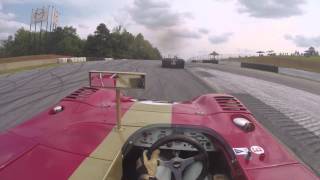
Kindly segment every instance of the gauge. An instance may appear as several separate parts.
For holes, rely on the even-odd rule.
[[[145,139],[148,135],[148,133],[147,132],[143,132],[142,135]]]
[[[195,135],[195,139],[199,141],[203,140],[204,138],[204,137],[200,135],[197,135],[196,137]]]

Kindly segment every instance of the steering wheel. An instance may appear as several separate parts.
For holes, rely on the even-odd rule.
[[[184,171],[188,166],[197,161],[201,162],[203,166],[202,170],[198,177],[197,176],[197,180],[203,180],[206,176],[208,173],[209,164],[208,161],[208,155],[206,151],[201,144],[196,141],[192,138],[187,136],[181,135],[169,135],[171,136],[166,136],[157,140],[151,147],[149,152],[148,153],[149,159],[152,152],[160,147],[171,142],[183,142],[187,143],[191,145],[198,150],[199,153],[197,155],[184,159],[183,159],[178,156],[175,157],[170,160],[166,161],[160,160],[160,166],[164,166],[169,168],[173,174],[175,178],[175,180],[182,180],[182,175]]]

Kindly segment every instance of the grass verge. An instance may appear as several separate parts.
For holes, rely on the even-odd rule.
[[[68,56],[56,55],[52,55],[48,54],[50,55],[36,55],[24,56],[14,57],[4,58],[0,58],[0,64],[3,63],[20,62],[30,61],[39,60],[54,59],[64,57],[70,57]]]
[[[3,71],[0,72],[0,74],[11,74],[21,72],[23,71],[36,69],[43,68],[47,68],[59,66],[62,64],[53,63],[51,64],[45,64],[41,65],[29,66],[20,68],[7,70]]]
[[[297,69],[314,72],[320,73],[320,57],[296,57],[288,56],[274,57],[270,57],[264,56],[266,57],[259,57],[241,58],[240,61],[243,62],[254,63],[261,64],[265,64],[272,65],[280,67],[284,67]]]

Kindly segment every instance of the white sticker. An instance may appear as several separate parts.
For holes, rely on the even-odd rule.
[[[252,152],[259,155],[260,154],[264,154],[264,149],[262,147],[258,146],[251,146],[250,151],[251,149],[251,153]]]
[[[249,150],[248,148],[233,148],[233,150],[236,156],[237,155],[247,155]]]

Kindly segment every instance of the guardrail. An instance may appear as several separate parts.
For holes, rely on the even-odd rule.
[[[204,60],[201,62],[206,63],[218,64],[220,62],[217,60]]]
[[[69,57],[67,58],[57,58],[57,63],[78,63],[92,61],[110,61],[114,59],[112,58],[96,57]]]
[[[219,64],[219,61],[217,60],[192,60],[191,63],[206,63]]]
[[[99,57],[86,57],[87,61],[108,61],[115,60],[113,58],[109,58]]]
[[[57,63],[77,63],[86,62],[86,57],[73,57],[69,58],[57,58]]]
[[[279,67],[271,65],[262,64],[258,64],[250,63],[241,62],[241,67],[246,68],[255,69],[265,71],[279,73]]]

